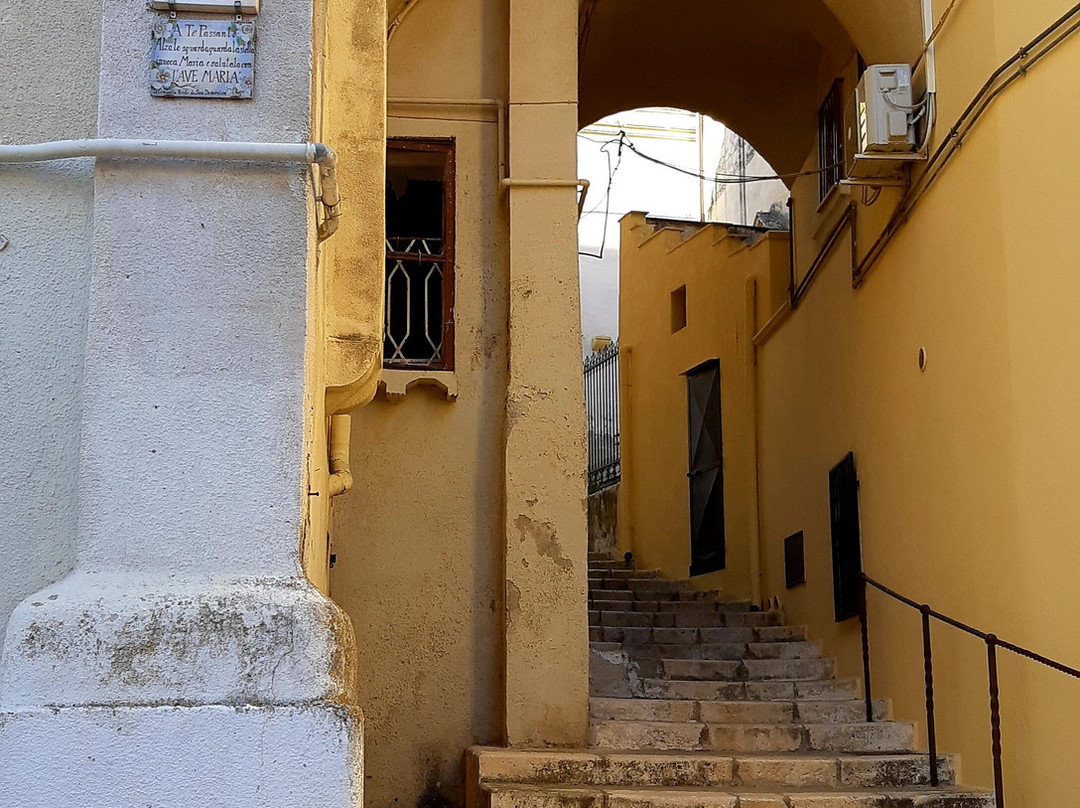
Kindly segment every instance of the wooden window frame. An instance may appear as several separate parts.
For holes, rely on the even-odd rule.
[[[456,220],[456,138],[410,137],[388,137],[386,146],[388,154],[392,151],[443,154],[446,165],[443,200],[443,255],[425,258],[437,261],[442,265],[442,322],[442,361],[431,363],[388,361],[384,354],[383,367],[387,369],[421,371],[453,371],[455,348],[455,274]],[[386,264],[392,259],[413,260],[410,254],[386,252]],[[384,266],[384,285],[387,271]],[[383,340],[385,345],[386,335],[384,329]]]

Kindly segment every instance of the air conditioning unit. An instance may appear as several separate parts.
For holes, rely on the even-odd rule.
[[[904,64],[880,64],[868,66],[856,90],[852,108],[847,112],[846,153],[851,156],[848,174],[851,179],[879,178],[897,174],[901,165],[916,158],[916,122],[922,107],[914,101],[911,66]]]

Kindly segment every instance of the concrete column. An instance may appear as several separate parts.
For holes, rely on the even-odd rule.
[[[101,159],[95,164],[91,288],[86,350],[76,569],[71,575],[24,601],[11,616],[0,671],[0,791],[10,805],[94,808],[120,805],[358,806],[361,792],[361,719],[352,702],[352,631],[346,616],[312,587],[302,574],[300,550],[307,508],[304,488],[305,412],[322,379],[313,379],[306,331],[309,284],[314,272],[313,199],[306,166]],[[311,129],[312,3],[308,0],[268,3],[257,21],[255,97],[249,101],[150,98],[147,47],[156,14],[141,0],[110,0],[102,11],[98,119],[99,137],[292,142],[307,141]]]
[[[506,447],[506,715],[508,744],[514,745],[582,745],[587,741],[588,681],[586,467],[577,267],[577,214],[575,189],[519,186],[510,191],[510,288],[508,413]],[[571,0],[537,3],[528,0],[510,0],[510,169],[515,180],[576,178],[577,84],[577,3]]]

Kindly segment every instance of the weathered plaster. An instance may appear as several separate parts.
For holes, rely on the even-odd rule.
[[[494,110],[480,108],[432,109],[394,106],[388,121],[388,135],[456,138],[457,197],[454,401],[441,388],[414,384],[396,401],[382,395],[353,414],[353,470],[359,484],[334,502],[332,595],[354,619],[359,659],[358,702],[365,711],[367,739],[367,802],[379,806],[405,806],[464,803],[462,752],[469,744],[503,742],[501,637],[503,595],[501,586],[504,396],[506,387],[507,249],[505,204],[498,188],[498,145]],[[390,42],[389,95],[410,97],[505,97],[505,2],[442,0],[421,4]]]
[[[505,447],[505,588],[516,587],[517,610],[506,615],[505,635],[506,671],[505,688],[507,741],[513,745],[577,745],[586,741],[588,682],[587,587],[586,470],[583,386],[580,371],[580,326],[577,272],[577,209],[574,189],[518,185],[510,190],[509,374],[506,393],[507,427]],[[510,0],[510,173],[515,180],[572,179],[575,175],[577,5],[571,0],[536,5],[522,0]]]
[[[262,707],[244,706],[86,708],[61,710],[27,710],[0,714],[0,790],[5,804],[22,808],[164,806],[171,808],[204,808],[211,805],[233,808],[279,808],[283,806],[318,806],[322,808],[358,808],[362,803],[363,775],[359,763],[363,758],[362,719],[358,712],[335,706]]]
[[[0,237],[8,244],[0,253],[0,396],[6,404],[0,427],[0,484],[7,493],[0,501],[0,555],[5,567],[0,579],[0,636],[10,611],[22,598],[63,576],[73,566],[82,369],[91,251],[93,185],[91,161],[79,160],[53,164],[0,168]],[[91,137],[96,130],[98,23],[100,4],[48,5],[22,0],[11,0],[0,5],[0,75],[4,76],[4,103],[0,105],[0,143],[27,143],[63,137]],[[79,55],[80,70],[72,71],[69,62],[55,58],[54,48]],[[48,31],[53,47],[40,47],[41,31]]]
[[[19,805],[100,806],[124,804],[153,777],[152,802],[192,806],[217,774],[245,790],[235,805],[356,805],[362,788],[358,716],[339,706],[353,702],[353,650],[349,621],[302,575],[302,540],[308,518],[305,463],[319,431],[310,427],[313,377],[320,371],[307,345],[309,296],[315,254],[313,193],[307,166],[101,159],[93,166],[93,227],[87,232],[90,276],[81,408],[76,572],[24,599],[10,619],[0,669],[0,705],[4,708],[0,766]],[[146,85],[146,38],[156,17],[138,0],[123,0],[103,6],[100,35],[109,42],[99,68],[98,136],[302,143],[311,137],[313,8],[309,2],[288,3],[260,17],[255,99],[250,102],[152,99]],[[26,773],[58,754],[47,788]],[[48,199],[31,195],[20,202],[58,215]],[[265,764],[271,756],[300,762],[276,768]],[[202,767],[200,755],[220,760]],[[283,773],[296,782],[282,789]]]

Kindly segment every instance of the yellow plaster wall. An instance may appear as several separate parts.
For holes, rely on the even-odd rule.
[[[756,528],[752,496],[754,482],[753,427],[748,402],[751,379],[747,350],[756,315],[747,308],[747,278],[753,278],[766,308],[774,285],[786,291],[788,243],[787,233],[760,234],[752,246],[724,226],[671,222],[669,227],[634,212],[623,219],[620,276],[620,349],[622,361],[621,435],[623,449],[618,528],[620,549],[635,552],[637,568],[660,569],[667,578],[687,578],[691,559],[689,519],[687,389],[686,372],[711,359],[720,360],[725,531],[727,563],[726,570],[694,578],[695,585],[720,589],[732,599],[748,599],[754,594],[751,576]],[[686,327],[673,333],[670,312],[671,292],[686,286]],[[780,276],[771,281],[776,267]]]
[[[365,801],[368,806],[416,806],[422,797],[463,804],[463,751],[471,744],[500,744],[503,740],[502,634],[503,466],[507,353],[506,347],[508,251],[506,207],[498,189],[498,147],[495,109],[390,107],[388,136],[456,137],[457,188],[455,346],[458,399],[450,402],[437,388],[413,387],[398,404],[381,394],[353,414],[352,463],[356,488],[334,501],[331,594],[353,619],[359,656],[359,700],[365,715]],[[422,3],[393,36],[389,50],[388,95],[396,97],[466,98],[506,97],[506,3],[473,0]]]
[[[321,249],[321,280],[327,290],[323,306],[326,364],[327,407],[331,413],[342,412],[367,402],[374,393],[381,367],[383,301],[384,209],[386,58],[386,1],[370,0],[358,4],[344,0],[326,0],[325,60],[316,64],[315,74],[323,80],[321,135],[339,155],[338,178],[343,210],[338,231]]]
[[[1080,556],[1072,537],[1080,526],[1071,490],[1080,476],[1080,426],[1074,413],[1080,373],[1077,351],[1075,246],[1051,210],[1073,196],[1080,163],[1070,145],[1077,121],[1076,105],[1063,103],[1080,60],[1080,42],[1070,41],[995,103],[860,289],[851,289],[849,246],[844,238],[801,306],[759,352],[758,377],[761,509],[767,593],[781,596],[791,620],[810,624],[812,634],[840,657],[841,675],[857,676],[860,669],[857,622],[833,623],[827,471],[853,449],[859,473],[865,569],[886,584],[957,618],[1074,665],[1080,662],[1080,636],[1066,627],[1080,603],[1073,580]],[[1069,774],[1080,712],[1079,684],[1002,653],[1001,670],[1006,793],[1010,803],[1039,808],[1069,803],[1074,785]],[[939,41],[940,138],[995,65],[1062,12],[1048,3],[1023,5],[974,0],[963,4]],[[960,753],[964,781],[992,785],[985,645],[945,627],[934,627],[939,748]],[[919,615],[871,593],[871,627],[875,693],[894,698],[898,716],[922,721],[923,705]],[[782,539],[796,530],[805,531],[808,584],[784,591]],[[860,209],[860,244],[868,244],[881,211]],[[916,366],[919,347],[928,351],[926,372]]]
[[[791,622],[809,624],[811,635],[839,658],[841,676],[861,674],[858,621],[833,622],[828,471],[852,450],[859,473],[864,562],[868,574],[945,613],[1075,666],[1080,665],[1080,635],[1070,627],[1080,601],[1075,581],[1080,510],[1072,493],[1080,476],[1080,424],[1074,412],[1080,381],[1078,354],[1076,247],[1067,226],[1080,165],[1073,142],[1078,121],[1072,77],[1080,64],[1080,41],[1075,36],[997,100],[858,290],[852,289],[850,238],[844,232],[798,309],[769,336],[757,353],[756,406],[764,596],[780,596]],[[1051,671],[1000,652],[1007,804],[1044,808],[1074,802],[1072,769],[1080,714],[1080,684]],[[1060,4],[970,0],[960,4],[938,41],[938,143],[993,69],[1065,10]],[[939,750],[959,753],[961,778],[972,785],[992,786],[985,644],[937,624],[933,630]],[[870,593],[875,695],[894,698],[896,716],[925,726],[920,622],[917,613]],[[841,196],[818,207],[813,177],[795,182],[798,278],[802,278],[849,200]],[[785,590],[782,539],[800,529],[806,536],[807,585]],[[886,190],[874,207],[858,206],[858,254],[865,252],[890,214],[898,192]],[[659,390],[652,411],[647,404],[629,412],[631,441],[624,439],[631,486],[643,463],[631,440],[643,433],[640,420],[675,407]],[[630,337],[651,328],[641,302],[640,326],[621,314],[632,406],[646,394],[633,388],[644,363]],[[643,544],[644,503],[633,510],[634,549],[642,560],[670,553],[661,540]],[[640,268],[635,289],[624,268],[623,299],[633,301],[650,288]],[[650,268],[661,267],[661,284],[678,285],[667,273],[692,271],[656,257]],[[740,301],[729,293],[717,318],[721,324],[739,316]],[[650,315],[667,325],[669,288],[664,288]],[[685,426],[681,423],[672,457],[685,464]],[[685,508],[685,486],[657,490]],[[916,363],[920,346],[928,351],[925,373]],[[768,320],[759,304],[757,329]],[[818,76],[822,96],[830,76]]]

